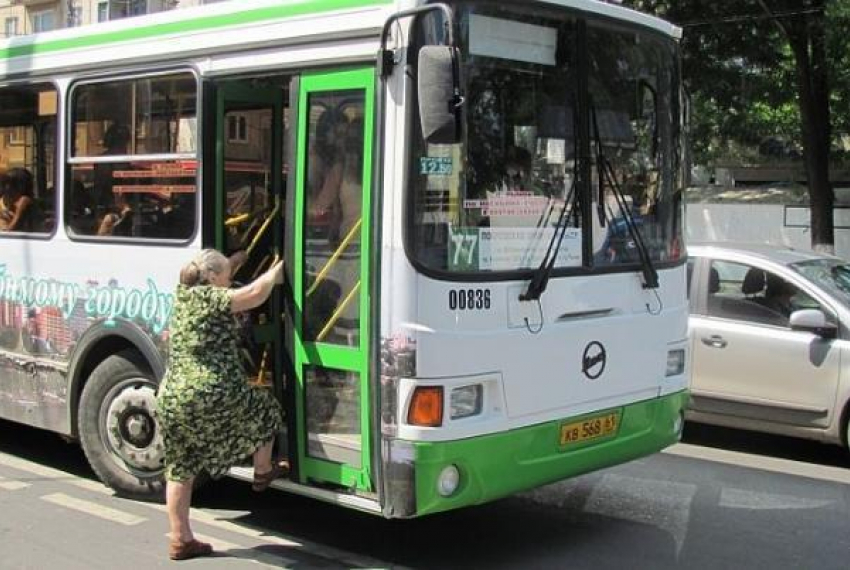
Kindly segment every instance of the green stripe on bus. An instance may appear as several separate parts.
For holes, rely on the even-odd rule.
[[[95,46],[190,32],[194,32],[247,24],[269,20],[348,9],[389,4],[391,0],[301,0],[297,2],[222,15],[202,16],[195,19],[150,25],[114,32],[95,32],[81,37],[53,40],[38,41],[25,45],[8,47],[0,50],[0,59],[6,59]]]

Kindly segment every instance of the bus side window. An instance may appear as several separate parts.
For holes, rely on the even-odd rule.
[[[68,225],[72,235],[153,239],[188,239],[194,231],[197,187],[196,148],[196,115],[197,83],[192,73],[184,73],[82,84],[72,89],[73,143],[68,189]]]
[[[53,85],[38,84],[0,88],[0,235],[15,234],[44,234],[52,232],[55,224],[55,157],[57,93]]]

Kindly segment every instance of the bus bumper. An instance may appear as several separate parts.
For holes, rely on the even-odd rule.
[[[483,503],[518,492],[621,463],[657,452],[679,440],[684,409],[688,396],[687,390],[614,409],[490,435],[447,442],[414,442],[415,456],[415,516],[419,516]],[[561,446],[561,427],[616,410],[620,411],[618,431],[608,436]],[[448,497],[441,495],[438,489],[438,480],[443,469],[454,464],[460,475],[458,488]]]

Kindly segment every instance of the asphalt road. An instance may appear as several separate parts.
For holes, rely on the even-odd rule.
[[[210,484],[197,495],[193,512],[196,533],[212,541],[221,554],[212,559],[171,563],[165,556],[167,525],[162,505],[120,500],[95,480],[79,448],[51,434],[0,421],[0,569],[45,568],[81,569],[182,567],[229,568],[320,568],[367,567],[458,568],[648,568],[847,569],[850,556],[850,455],[840,449],[812,443],[689,425],[684,443],[658,455],[478,507],[409,521],[390,521],[274,491],[254,495],[245,483],[229,479]]]

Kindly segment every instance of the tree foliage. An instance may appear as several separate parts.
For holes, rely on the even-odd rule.
[[[699,0],[624,0],[624,5],[661,16],[683,28],[682,54],[685,83],[692,95],[692,143],[696,160],[704,165],[727,159],[745,164],[754,159],[763,162],[771,157],[798,158],[794,151],[798,148],[806,170],[812,207],[812,245],[831,247],[833,240],[832,213],[833,191],[829,182],[829,168],[845,158],[850,124],[850,100],[844,96],[850,85],[850,0],[722,0],[710,3]],[[786,146],[765,145],[766,141],[786,141]]]

